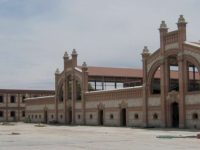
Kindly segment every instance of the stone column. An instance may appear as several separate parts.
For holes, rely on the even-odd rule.
[[[84,62],[82,66],[82,87],[81,85],[82,89],[82,123],[85,124],[86,123],[85,116],[85,92],[89,91],[88,90],[88,68],[86,62]]]
[[[159,29],[160,33],[160,53],[161,51],[160,58],[160,81],[161,97],[161,127],[166,127],[166,92],[167,94],[166,87],[167,83],[166,82],[166,77],[167,79],[166,73],[165,56],[165,35],[167,34],[168,30],[167,26],[165,22],[166,21],[162,21],[162,22]]]
[[[147,59],[150,55],[149,51],[147,47],[148,46],[145,46],[141,55],[142,55],[143,69],[143,127],[147,127],[148,125],[148,109],[147,111],[148,105],[148,86],[150,85],[147,85]]]

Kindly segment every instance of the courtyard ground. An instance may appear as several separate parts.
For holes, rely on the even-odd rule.
[[[124,127],[83,126],[54,126],[48,125],[45,127],[35,127],[35,124],[13,123],[16,124],[12,126],[4,125],[0,125],[0,150],[63,150],[78,150],[82,149],[89,150],[126,150],[130,149],[137,150],[178,150],[176,149],[185,150],[200,150],[200,139],[192,138],[184,138],[160,139],[155,137],[160,135],[187,136],[195,136],[200,132],[199,130],[177,129],[166,129],[158,128],[144,129]],[[11,133],[19,133],[19,135],[14,135]]]

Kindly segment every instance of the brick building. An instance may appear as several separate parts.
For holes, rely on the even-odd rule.
[[[5,89],[0,89],[0,122],[15,121],[25,121],[25,102],[24,100],[26,96],[33,97],[44,96],[51,95],[55,93],[55,91],[47,90],[23,90]]]
[[[55,76],[55,95],[46,97],[26,98],[26,120],[33,122],[43,122],[47,123],[54,120],[66,124],[107,125],[112,126],[139,126],[146,127],[150,126],[161,127],[200,128],[200,95],[199,80],[200,58],[200,43],[190,42],[186,40],[186,22],[181,14],[177,24],[178,30],[169,32],[166,24],[163,20],[159,28],[160,38],[160,48],[151,55],[147,47],[144,47],[142,55],[143,70],[133,72],[134,76],[131,75],[131,70],[100,68],[87,67],[85,61],[81,67],[77,66],[77,54],[74,49],[71,55],[71,60],[66,52],[64,55],[64,67],[62,72],[56,69]],[[105,89],[104,82],[114,82],[115,89]],[[117,88],[117,81],[124,84],[134,84],[134,87]],[[95,91],[88,91],[88,82],[94,81]],[[96,86],[96,82],[102,82],[102,89],[97,91]]]

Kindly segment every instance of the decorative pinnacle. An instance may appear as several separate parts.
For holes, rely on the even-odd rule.
[[[72,54],[73,55],[77,55],[77,53],[75,49],[73,49]]]
[[[149,50],[146,45],[145,47],[144,45],[143,54],[145,53],[149,53]]]
[[[25,96],[25,98],[29,98],[29,94],[26,93]]]
[[[180,18],[178,19],[178,23],[187,23],[184,18],[183,15],[180,15]]]
[[[82,68],[87,68],[87,65],[85,61],[82,66]]]
[[[55,72],[55,75],[60,74],[60,72],[58,68],[57,68]]]
[[[159,29],[168,29],[166,24],[165,21],[162,21],[162,22]]]
[[[64,58],[69,58],[69,57],[67,52],[64,53]]]

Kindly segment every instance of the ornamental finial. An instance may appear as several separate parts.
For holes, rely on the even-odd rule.
[[[73,55],[77,55],[77,53],[75,49],[73,49],[72,54]]]
[[[67,52],[64,53],[64,58],[69,58],[69,57]]]
[[[160,25],[160,29],[168,29],[166,24],[165,21],[162,21]]]
[[[82,66],[82,68],[87,68],[87,65],[85,61]]]
[[[58,74],[60,74],[60,72],[58,68],[57,68],[55,72],[56,76]]]

